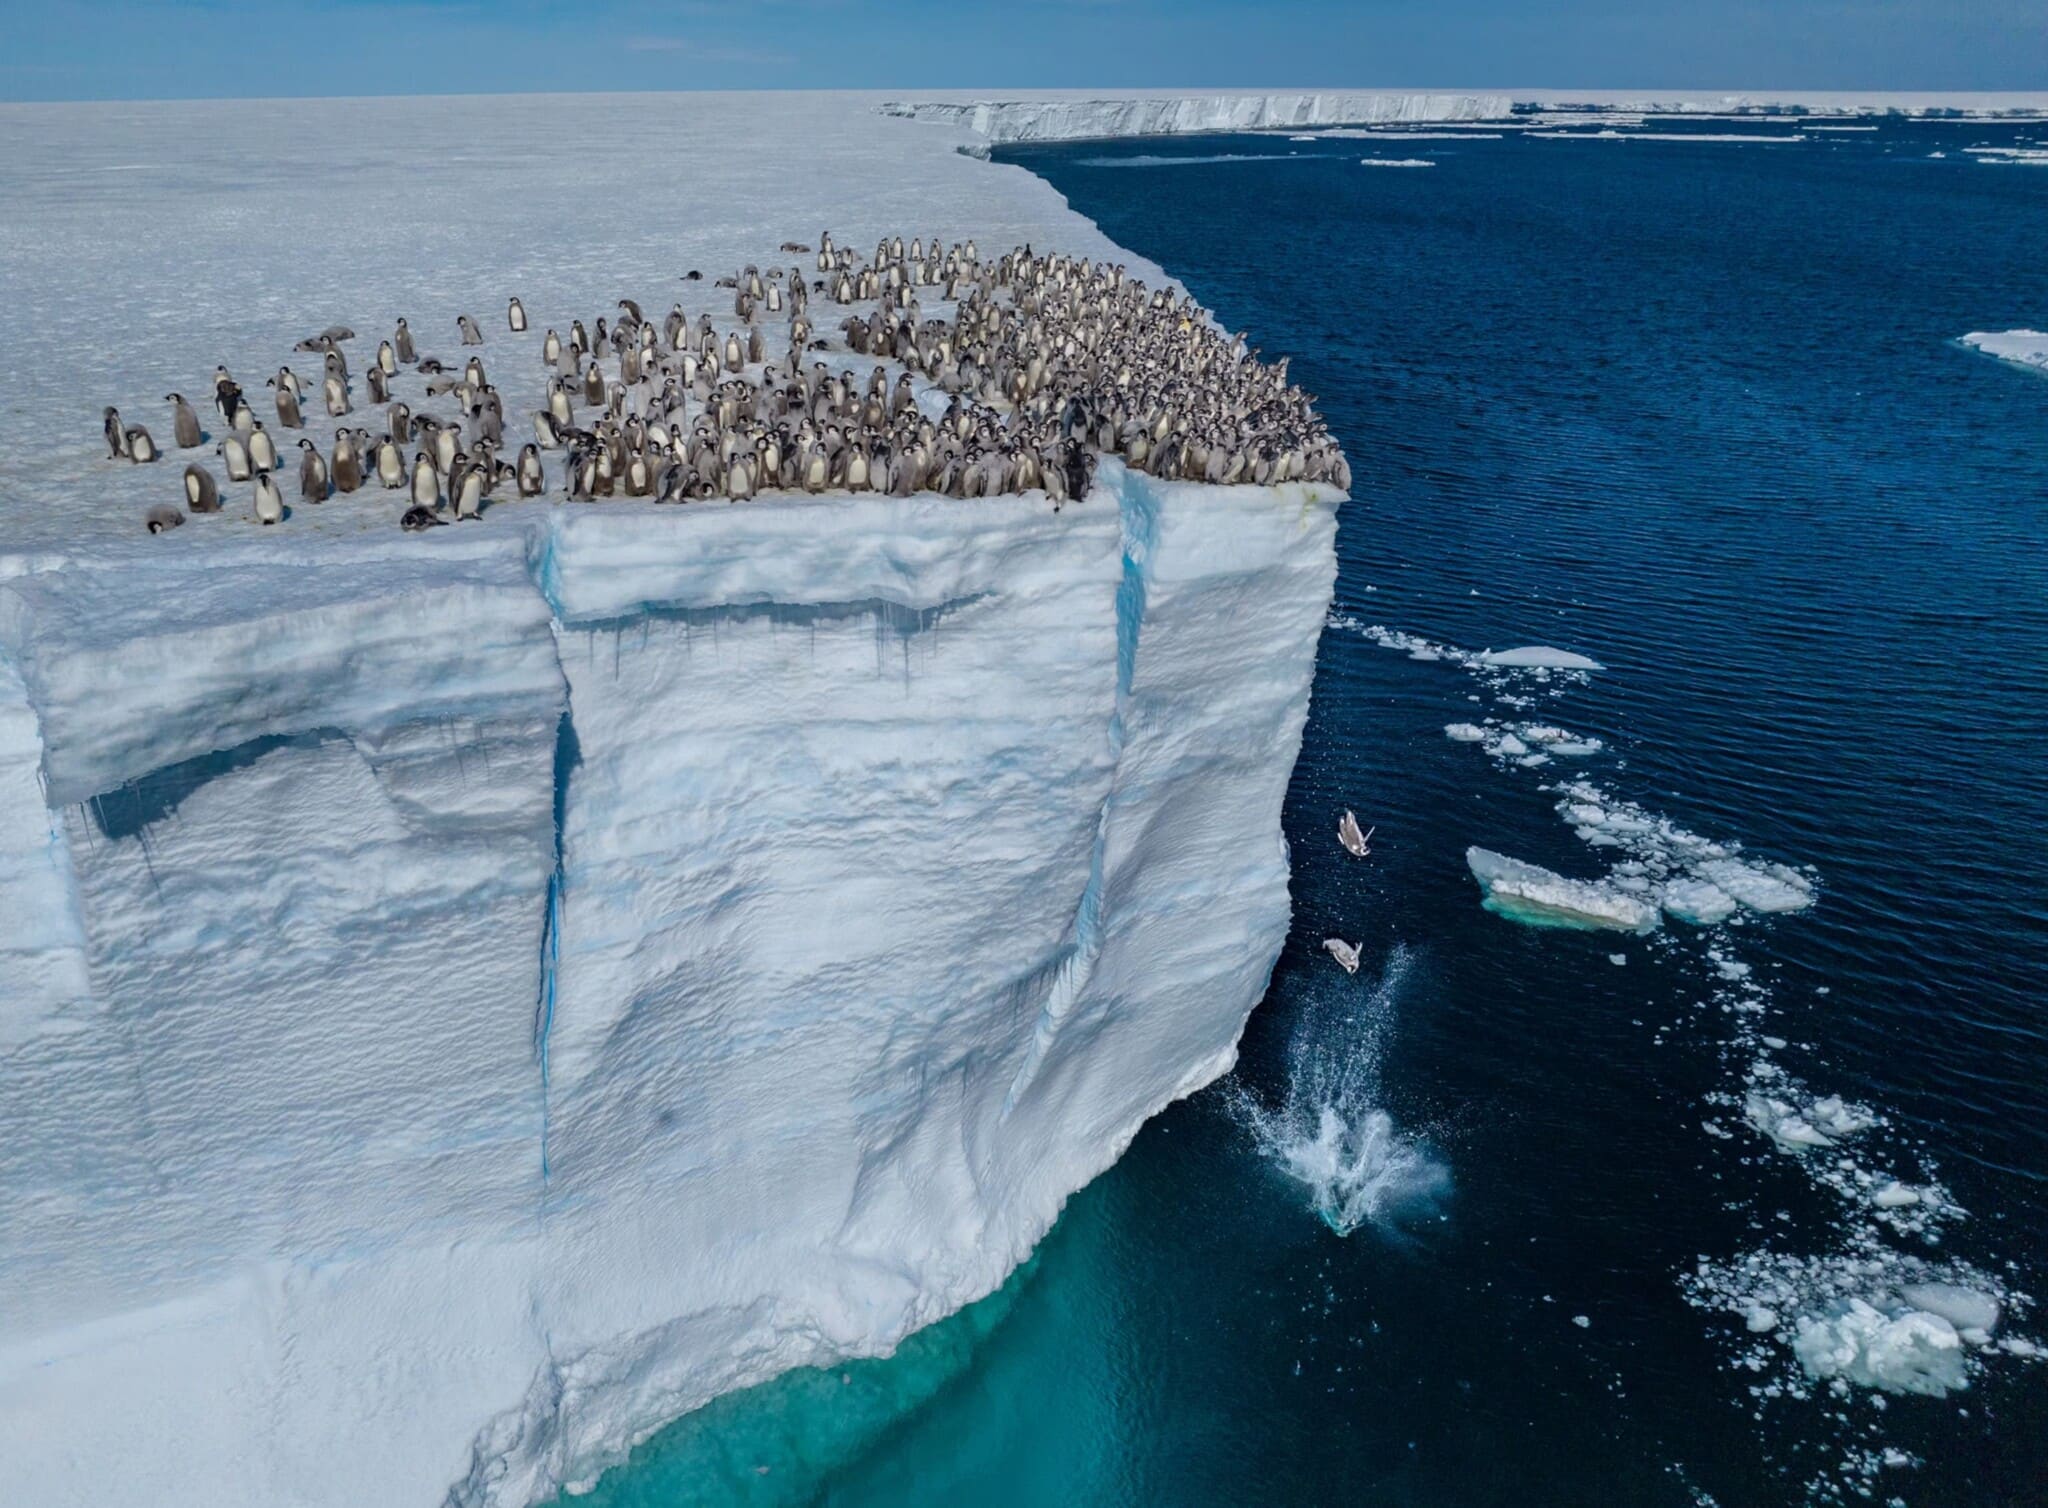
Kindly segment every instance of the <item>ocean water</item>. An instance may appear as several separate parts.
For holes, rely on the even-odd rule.
[[[2048,381],[1955,346],[1964,331],[2048,323],[2048,169],[1980,164],[1964,151],[2048,132],[1940,122],[1769,143],[1703,140],[1226,140],[1010,149],[1119,242],[1156,259],[1320,396],[1357,475],[1306,740],[1285,816],[1294,859],[1295,929],[1229,1078],[1157,1119],[999,1294],[878,1361],[781,1379],[679,1421],[582,1500],[602,1504],[1692,1504],[2048,1502],[2048,1366],[2025,1352],[2047,1336],[2048,1154]],[[1591,930],[1480,893],[1465,856],[1476,846],[1665,912],[1654,932]],[[1543,645],[1590,657],[1599,670],[1503,668],[1479,653]],[[1377,829],[1367,861],[1340,851],[1333,826],[1347,805]],[[1331,935],[1363,946],[1355,977],[1322,950]],[[1429,171],[1362,172],[1364,156],[1432,161]]]

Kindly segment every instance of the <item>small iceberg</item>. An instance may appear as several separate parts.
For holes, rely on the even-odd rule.
[[[1658,927],[1658,906],[1607,883],[1570,879],[1543,868],[1474,846],[1466,850],[1467,865],[1484,893],[1483,906],[1496,914],[1528,925],[1583,930],[1604,930],[1643,933]]]
[[[1533,668],[1571,670],[1592,672],[1604,669],[1603,665],[1587,656],[1550,646],[1537,645],[1479,652],[1477,659],[1481,664],[1502,668]]]

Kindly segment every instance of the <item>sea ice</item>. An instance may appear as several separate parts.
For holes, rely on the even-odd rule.
[[[1569,879],[1543,868],[1473,846],[1466,851],[1467,864],[1482,890],[1486,908],[1506,917],[1532,925],[1587,930],[1651,931],[1658,923],[1658,908],[1609,884]]]
[[[1985,354],[2040,372],[2048,373],[2048,331],[2029,329],[2014,329],[1997,333],[1973,332],[1960,337],[1961,343]]]
[[[1066,507],[844,496],[684,508],[511,506],[427,538],[401,536],[380,496],[305,508],[289,532],[220,519],[151,539],[136,524],[177,468],[106,463],[80,413],[109,397],[194,390],[214,360],[259,375],[280,357],[279,309],[371,330],[403,311],[429,351],[453,356],[457,313],[498,314],[516,291],[539,324],[628,296],[712,309],[714,275],[826,223],[854,243],[896,229],[1109,257],[1157,280],[1035,178],[961,157],[962,131],[885,119],[854,95],[621,97],[294,103],[288,145],[263,104],[14,107],[0,188],[22,231],[0,239],[0,286],[49,294],[12,308],[0,412],[49,444],[0,450],[0,1208],[0,1454],[10,1499],[42,1508],[267,1503],[515,1508],[598,1474],[670,1417],[787,1369],[876,1353],[995,1287],[1152,1112],[1224,1073],[1289,926],[1281,811],[1334,572],[1334,495],[1304,488],[1174,490],[1105,462],[1092,496]],[[467,195],[462,216],[368,218],[338,236],[322,206],[376,193],[394,159],[448,141],[515,141],[518,152],[422,162],[418,189]],[[533,236],[533,203],[570,223],[608,224],[598,274],[585,241]],[[107,165],[145,161],[120,195],[77,191]],[[148,342],[78,343],[94,320],[149,327]],[[173,299],[154,252],[167,216],[181,225]],[[676,222],[620,223],[616,205],[653,193]],[[724,152],[736,118],[754,121],[743,157]]]

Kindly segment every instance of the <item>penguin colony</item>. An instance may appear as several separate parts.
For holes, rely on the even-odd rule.
[[[533,437],[513,450],[503,402],[478,353],[455,365],[422,355],[404,317],[357,378],[344,348],[356,334],[338,325],[297,343],[322,362],[317,380],[282,367],[267,382],[279,432],[308,430],[308,415],[332,421],[325,441],[299,433],[296,501],[311,505],[371,487],[405,494],[398,524],[411,532],[478,517],[498,498],[549,495],[548,456],[559,458],[555,495],[576,503],[620,496],[669,503],[748,499],[767,492],[931,492],[962,499],[1041,492],[1055,508],[1085,493],[1103,453],[1162,480],[1263,485],[1299,479],[1350,489],[1349,465],[1307,396],[1238,336],[1223,335],[1191,299],[1128,277],[1123,267],[1018,249],[984,262],[974,244],[887,238],[865,259],[824,234],[814,269],[748,266],[715,286],[732,294],[733,318],[721,328],[705,313],[692,322],[677,303],[660,321],[620,298],[614,316],[547,329],[539,344],[546,404],[530,415]],[[214,446],[229,484],[248,488],[253,519],[269,526],[289,516],[276,476],[286,456],[224,365],[213,373],[211,404],[226,427]],[[161,502],[143,520],[152,534],[224,508],[223,486],[204,463],[184,466],[182,508]],[[102,418],[109,459],[149,464],[161,454],[147,430],[107,407]],[[189,400],[168,393],[176,449],[199,449],[208,439]],[[482,327],[466,313],[454,322],[463,347],[484,346]],[[527,312],[517,297],[507,304],[507,330],[527,334]],[[347,423],[365,401],[384,410],[378,427]],[[769,324],[786,354],[768,356]],[[784,241],[782,252],[810,255],[810,246]]]

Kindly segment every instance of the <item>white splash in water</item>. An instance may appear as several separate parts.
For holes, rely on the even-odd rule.
[[[1379,1063],[1399,993],[1412,968],[1412,952],[1397,944],[1377,982],[1368,987],[1350,983],[1327,984],[1306,1004],[1290,1045],[1286,1094],[1278,1110],[1268,1109],[1239,1085],[1233,1106],[1267,1158],[1308,1190],[1312,1209],[1338,1236],[1348,1235],[1365,1223],[1390,1224],[1431,1204],[1449,1189],[1449,1172],[1419,1140],[1400,1131],[1380,1103]]]

